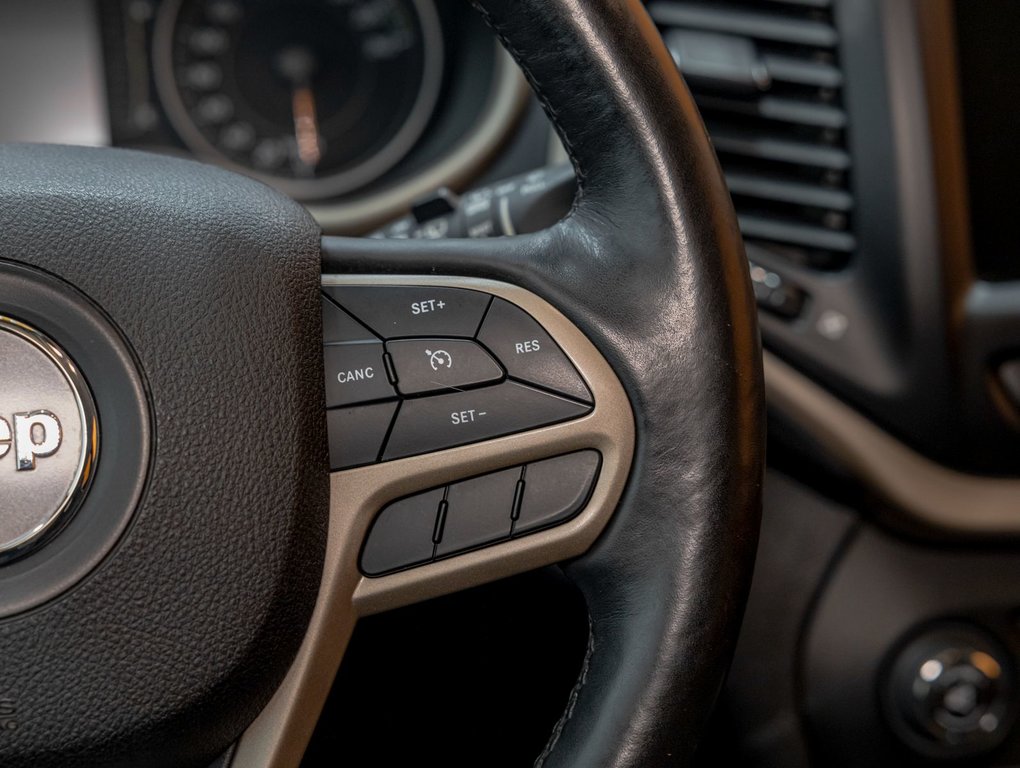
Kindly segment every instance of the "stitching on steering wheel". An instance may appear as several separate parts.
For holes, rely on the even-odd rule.
[[[588,613],[588,641],[585,654],[579,676],[572,689],[568,698],[567,706],[555,725],[544,749],[536,759],[534,763],[534,768],[542,768],[546,760],[553,752],[564,728],[571,718],[573,714],[579,694],[586,683],[589,669],[594,649],[594,625],[592,616]]]
[[[585,190],[587,177],[572,143],[564,130],[558,114],[546,96],[545,92],[520,54],[488,11],[475,0],[472,0],[472,5],[481,15],[484,22],[493,32],[518,65],[532,89],[554,126],[564,146],[566,152],[574,168],[577,179],[577,192],[570,210],[570,215],[576,210]]]

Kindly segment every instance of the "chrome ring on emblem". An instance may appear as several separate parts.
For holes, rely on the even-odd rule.
[[[0,566],[27,553],[61,528],[74,514],[85,495],[95,473],[99,444],[98,416],[89,388],[77,366],[55,342],[27,324],[0,314]]]

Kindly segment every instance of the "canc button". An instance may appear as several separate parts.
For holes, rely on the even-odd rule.
[[[367,342],[331,345],[324,346],[326,397],[327,408],[395,397],[396,393],[387,376],[383,356],[383,342]]]

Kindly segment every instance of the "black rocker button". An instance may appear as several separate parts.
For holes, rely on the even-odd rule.
[[[324,286],[323,290],[349,312],[385,339],[413,336],[450,336],[472,338],[476,333],[490,301],[489,295],[475,291],[457,288],[418,286]]]
[[[321,300],[322,306],[323,330],[323,342],[329,344],[358,341],[374,341],[378,338],[370,331],[343,310],[338,307],[323,295]]]
[[[397,388],[404,395],[448,389],[458,389],[498,381],[503,378],[503,370],[490,354],[474,341],[449,339],[414,339],[387,342],[386,347],[392,358],[398,379]]]
[[[332,471],[376,462],[378,458],[397,405],[396,401],[334,409],[327,412],[330,465]]]
[[[447,496],[448,508],[441,539],[438,544],[436,554],[440,556],[470,549],[502,539],[509,538],[511,529],[511,516],[517,482],[521,474],[521,467],[512,468],[450,485]]]
[[[589,403],[593,402],[589,390],[572,364],[541,325],[523,310],[499,298],[494,298],[478,335],[478,340],[494,353],[504,366],[511,377],[553,390]]]
[[[592,410],[588,406],[514,382],[506,382],[492,387],[403,401],[383,454],[383,460],[395,459],[461,445],[580,417]]]
[[[395,397],[396,393],[388,379],[383,358],[383,342],[375,341],[328,345],[324,347],[326,402],[328,408],[332,407]]]
[[[383,509],[374,522],[366,540],[361,557],[361,569],[368,575],[375,575],[431,560],[434,549],[433,535],[439,506],[444,494],[444,489],[440,488],[397,501]]]
[[[525,470],[524,491],[518,518],[514,527],[514,536],[540,528],[564,522],[580,512],[587,503],[599,471],[601,458],[599,452],[587,450],[529,464]]]

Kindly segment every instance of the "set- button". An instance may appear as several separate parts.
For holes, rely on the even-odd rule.
[[[493,387],[404,401],[383,454],[383,461],[471,443],[523,430],[547,425],[583,416],[590,410],[588,406],[514,382],[510,381]]]
[[[385,507],[374,520],[360,557],[361,570],[367,575],[376,576],[526,535],[568,521],[582,511],[588,502],[599,474],[601,458],[597,451],[585,450],[490,473],[404,498]]]
[[[336,470],[441,450],[578,418],[592,411],[593,397],[580,375],[546,330],[525,311],[502,299],[474,290],[447,287],[346,285],[324,287],[323,310],[325,385],[332,469]]]

